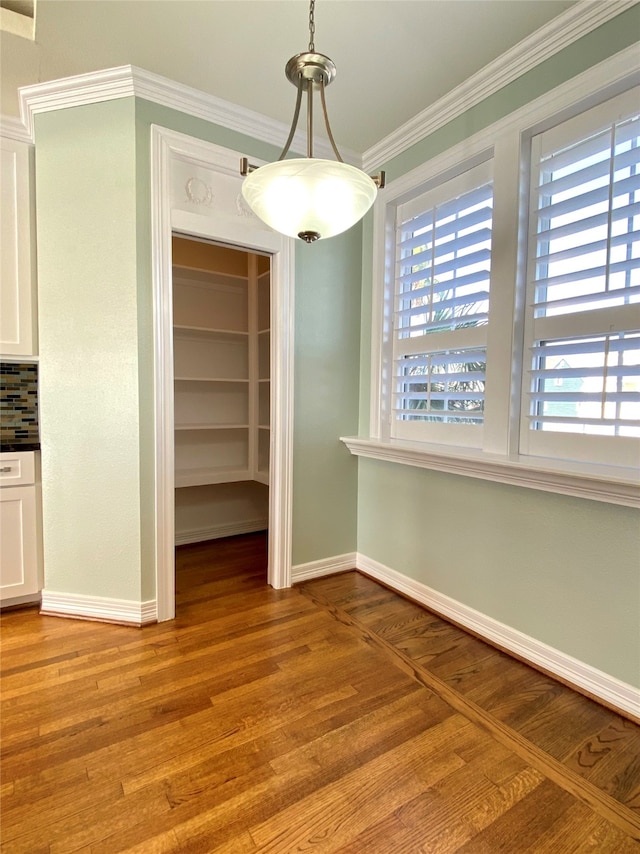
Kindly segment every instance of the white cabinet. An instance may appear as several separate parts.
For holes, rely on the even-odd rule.
[[[32,201],[32,145],[0,136],[0,214],[2,225],[0,232],[0,354],[8,356],[27,356],[36,354],[35,307],[35,260],[34,215]]]
[[[34,452],[0,453],[0,600],[5,605],[36,600],[42,587],[38,498],[39,483],[37,483]]]

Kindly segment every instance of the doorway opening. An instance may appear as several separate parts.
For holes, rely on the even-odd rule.
[[[240,153],[152,124],[151,130],[152,201],[151,242],[153,297],[154,383],[154,517],[156,616],[159,623],[175,617],[175,467],[173,319],[172,236],[187,236],[192,240],[226,246],[270,258],[270,375],[268,584],[278,590],[291,586],[294,353],[294,318],[295,242],[268,228],[242,207],[238,169]],[[204,202],[191,191],[194,185],[205,189]]]
[[[177,557],[177,565],[201,553],[226,553],[224,539],[269,531],[269,485],[271,444],[271,255],[218,243],[176,232],[172,233],[173,337],[174,377],[175,545],[186,546]],[[263,568],[265,583],[269,572],[265,560]],[[253,540],[266,543],[264,535]]]

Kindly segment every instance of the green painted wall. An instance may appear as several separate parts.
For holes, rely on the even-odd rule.
[[[640,571],[640,527],[638,513],[633,509],[369,459],[359,459],[359,526],[358,549],[364,554],[499,621],[632,684],[640,684]]]
[[[358,551],[469,606],[630,684],[640,686],[640,514],[632,509],[407,466],[359,458]],[[399,176],[635,41],[640,33],[638,6],[588,35],[383,166],[392,179]],[[367,435],[369,422],[370,376],[371,273],[367,263],[363,266],[360,435]],[[371,257],[373,249],[371,224],[364,222],[363,258]]]
[[[357,462],[339,440],[341,435],[352,435],[358,427],[360,278],[361,272],[361,233],[358,225],[348,232],[331,239],[297,249],[295,308],[296,317],[293,509],[293,564],[298,564],[355,551],[357,519]]]
[[[45,586],[49,591],[141,600],[139,415],[136,205],[135,114],[132,98],[36,116],[36,148],[40,381]]]

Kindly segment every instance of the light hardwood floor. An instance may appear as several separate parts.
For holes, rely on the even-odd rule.
[[[448,852],[554,852],[640,852],[640,728],[489,646],[356,572],[311,581],[289,591],[274,591],[265,584],[265,538],[258,534],[178,549],[176,621],[139,629],[41,616],[32,609],[2,615],[2,852],[37,854],[60,852],[168,852],[244,854],[250,852],[360,854],[444,854]]]

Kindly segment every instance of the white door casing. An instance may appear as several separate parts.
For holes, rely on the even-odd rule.
[[[156,595],[158,622],[175,617],[174,488],[174,426],[172,280],[171,236],[176,232],[271,255],[271,402],[268,583],[277,589],[291,586],[293,405],[294,273],[294,241],[271,230],[252,214],[241,196],[240,153],[153,125],[151,131],[152,282],[153,286],[154,340]]]

